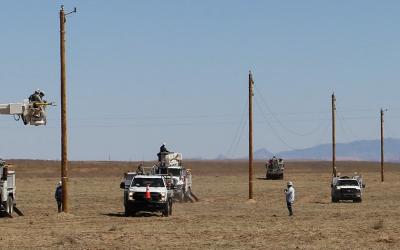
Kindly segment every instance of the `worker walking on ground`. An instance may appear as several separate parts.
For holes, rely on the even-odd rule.
[[[286,199],[287,207],[289,212],[289,216],[291,216],[293,215],[293,211],[292,206],[294,202],[295,198],[295,191],[293,187],[293,184],[290,180],[287,184],[287,189],[284,190],[285,195]]]
[[[58,211],[59,213],[62,212],[62,200],[63,196],[62,189],[62,182],[60,181],[57,186],[55,193],[55,198],[57,202]]]

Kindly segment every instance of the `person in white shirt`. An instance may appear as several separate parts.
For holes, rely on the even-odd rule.
[[[285,195],[286,199],[287,207],[289,212],[289,216],[291,216],[293,215],[293,211],[292,206],[294,202],[295,198],[295,191],[293,187],[293,184],[290,180],[287,184],[287,189],[284,190]]]

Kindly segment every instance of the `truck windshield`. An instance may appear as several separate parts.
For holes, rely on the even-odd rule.
[[[162,179],[160,178],[134,178],[132,184],[132,186],[141,187],[147,187],[148,184],[151,187],[164,187],[164,183]]]
[[[169,168],[168,171],[168,173],[173,175],[174,176],[180,176],[180,169],[173,169]]]
[[[338,180],[337,185],[340,186],[359,186],[359,184],[357,180],[353,180],[349,179],[350,180]]]

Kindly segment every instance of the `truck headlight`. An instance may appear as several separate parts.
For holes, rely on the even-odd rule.
[[[128,199],[130,200],[134,200],[133,195],[136,193],[132,192],[129,192],[128,195]]]
[[[164,201],[166,200],[167,194],[163,192],[162,194],[161,192],[161,200]]]

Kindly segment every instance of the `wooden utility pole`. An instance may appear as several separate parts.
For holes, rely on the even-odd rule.
[[[254,80],[253,82],[251,71],[249,71],[249,199],[253,199],[253,111],[252,113],[253,105],[253,101],[252,101],[254,93],[253,94],[253,90]]]
[[[335,127],[335,122],[336,104],[336,99],[334,93],[333,93],[331,97],[332,105],[331,104],[332,112],[332,174],[335,178],[337,176],[336,165],[336,137],[335,132],[336,134]]]
[[[62,212],[69,213],[68,198],[68,165],[67,148],[68,144],[67,140],[68,136],[67,129],[67,112],[66,73],[66,69],[65,45],[65,28],[66,16],[72,13],[76,13],[76,8],[72,12],[65,14],[64,9],[62,4],[59,14],[60,20],[60,53],[61,75],[61,170],[62,192]]]
[[[383,128],[384,120],[384,110],[382,109],[380,110],[380,114],[381,132],[381,182],[384,182],[384,126]]]

